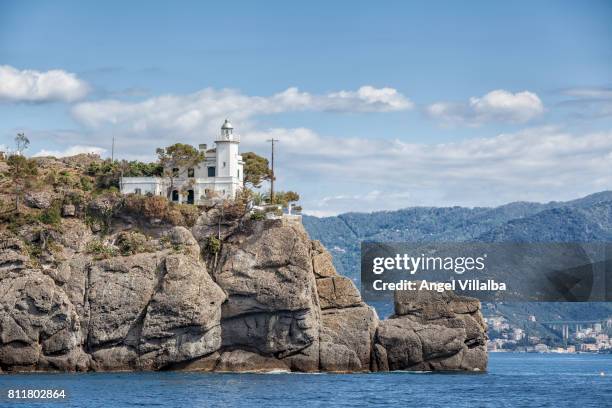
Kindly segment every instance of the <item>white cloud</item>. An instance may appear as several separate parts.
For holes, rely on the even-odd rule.
[[[612,99],[612,88],[606,87],[577,87],[565,89],[561,92],[565,95],[577,98],[600,99]]]
[[[566,100],[562,101],[557,105],[563,108],[569,108],[569,116],[584,119],[593,119],[604,118],[612,116],[612,88],[608,87],[578,87],[565,89],[560,92],[564,96],[570,97]]]
[[[305,191],[304,201],[306,213],[325,215],[348,211],[369,211],[399,208],[417,205],[442,206],[446,205],[491,206],[519,200],[540,201],[571,199],[597,191],[612,189],[612,132],[591,133],[582,135],[563,132],[553,127],[543,127],[488,138],[468,139],[458,142],[438,144],[407,143],[397,140],[347,138],[343,139],[326,138],[304,129],[275,129],[267,134],[280,139],[277,156],[279,187]],[[254,140],[263,141],[267,136],[261,132]]]
[[[86,82],[79,79],[75,74],[60,70],[53,70],[42,72],[34,70],[19,70],[7,65],[0,65],[0,100],[4,100],[18,102],[38,102],[61,101],[71,102],[82,98],[87,94],[89,87]]]
[[[77,145],[69,147],[64,150],[60,151],[56,150],[49,150],[43,149],[32,156],[35,157],[44,157],[48,156],[61,157],[73,156],[79,154],[85,153],[89,153],[101,155],[105,153],[106,149],[100,147],[92,146],[85,146]]]
[[[438,119],[447,124],[463,124],[471,126],[478,126],[488,122],[524,123],[541,115],[544,111],[544,106],[537,94],[527,91],[513,93],[503,90],[494,90],[481,97],[471,97],[467,103],[449,102],[440,102],[429,105],[426,109],[427,114],[431,117]]]
[[[166,133],[173,132],[178,134],[195,131],[216,131],[223,118],[228,117],[237,122],[241,122],[244,128],[248,119],[256,115],[298,111],[376,112],[397,111],[411,109],[414,103],[394,89],[364,86],[355,91],[343,91],[330,93],[323,95],[315,95],[292,88],[268,97],[252,96],[245,95],[235,90],[227,89],[217,90],[209,88],[188,95],[167,95],[150,98],[140,102],[127,102],[116,100],[107,100],[78,103],[72,110],[73,116],[81,123],[92,128],[111,127],[137,133],[154,132]]]
[[[377,112],[398,111],[412,109],[414,105],[411,101],[396,90],[392,88],[375,88],[371,86],[362,86],[356,91],[342,91],[329,94],[323,97],[319,97],[320,110],[356,111],[364,112],[379,111]]]

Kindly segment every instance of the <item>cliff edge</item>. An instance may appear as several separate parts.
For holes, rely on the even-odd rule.
[[[82,371],[139,370],[266,371],[271,370],[348,372],[402,370],[486,370],[487,358],[485,346],[486,330],[477,300],[446,293],[396,293],[395,316],[380,322],[374,309],[364,303],[352,280],[337,274],[330,255],[318,241],[311,241],[300,222],[282,219],[254,220],[245,216],[229,221],[220,218],[218,208],[201,213],[192,227],[145,226],[134,217],[118,216],[104,236],[96,232],[96,225],[70,215],[62,218],[58,228],[49,230],[28,224],[0,236],[0,368],[4,371]]]

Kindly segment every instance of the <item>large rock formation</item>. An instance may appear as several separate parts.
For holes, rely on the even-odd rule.
[[[376,342],[373,355],[375,369],[382,371],[393,370],[485,370],[487,366],[486,337],[486,325],[480,312],[480,302],[476,299],[457,295],[451,292],[421,291],[396,291],[395,296],[395,315],[379,324],[376,334]]]
[[[0,235],[0,368],[4,371],[58,370],[63,371],[153,370],[166,369],[213,371],[253,371],[268,370],[348,372],[398,370],[486,370],[485,329],[477,300],[447,294],[402,292],[396,295],[396,315],[380,322],[374,310],[363,302],[353,281],[337,274],[330,255],[318,241],[311,241],[299,221],[283,219],[251,220],[245,217],[229,221],[221,218],[218,210],[203,213],[193,228],[173,227],[148,229],[148,237],[125,231],[135,225],[123,219],[113,225],[104,237],[77,217],[63,218],[61,227],[51,231],[27,226],[16,232]],[[113,204],[97,203],[102,210]],[[219,246],[212,245],[220,234]]]

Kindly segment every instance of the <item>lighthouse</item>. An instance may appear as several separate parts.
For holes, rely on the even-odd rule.
[[[234,128],[227,118],[222,125],[219,133],[214,140],[215,146],[209,150],[207,144],[201,143],[198,147],[204,155],[204,160],[193,167],[187,168],[164,169],[165,173],[171,171],[177,175],[170,197],[172,201],[190,204],[203,204],[209,199],[216,198],[232,199],[243,186],[243,162],[239,151],[240,137],[234,132]],[[168,180],[158,177],[123,177],[121,181],[121,191],[125,194],[135,194],[164,195],[168,189]]]

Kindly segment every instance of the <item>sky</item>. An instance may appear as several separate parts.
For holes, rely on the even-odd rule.
[[[115,137],[117,158],[155,160],[155,148],[177,143],[212,143],[226,117],[241,136],[241,149],[270,157],[269,138],[279,139],[276,154],[277,189],[298,191],[305,213],[324,216],[353,211],[368,212],[418,206],[493,206],[515,201],[568,200],[612,187],[612,1],[468,2],[445,1],[411,2],[313,1],[308,2],[92,1],[0,1],[0,149],[11,150],[17,133],[24,132],[32,142],[26,154],[64,156],[88,151],[108,157]]]

